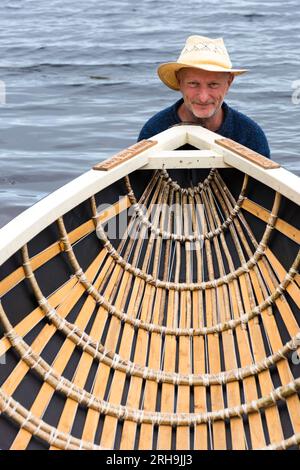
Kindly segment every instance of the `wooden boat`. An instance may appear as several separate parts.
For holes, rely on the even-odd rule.
[[[7,449],[274,449],[298,448],[300,439],[299,309],[300,305],[299,246],[300,236],[299,225],[300,179],[265,157],[198,126],[184,125],[174,127],[148,140],[136,144],[94,168],[31,207],[0,231],[1,296],[0,311],[0,448]]]

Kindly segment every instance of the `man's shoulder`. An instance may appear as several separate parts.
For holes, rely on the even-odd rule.
[[[230,108],[231,110],[233,119],[235,120],[238,125],[243,125],[243,127],[247,129],[252,130],[259,133],[263,132],[263,131],[259,124],[252,119],[252,118],[236,109],[232,108]]]
[[[233,133],[237,136],[233,139],[238,141],[242,144],[261,154],[265,155],[266,157],[270,157],[270,151],[267,139],[265,134],[263,130],[259,124],[253,119],[247,115],[243,113],[238,110],[228,107],[230,111],[230,115],[232,126]]]
[[[167,129],[173,125],[179,122],[179,119],[176,114],[176,110],[179,102],[177,102],[159,111],[152,116],[144,125],[140,133],[138,140],[146,139]]]

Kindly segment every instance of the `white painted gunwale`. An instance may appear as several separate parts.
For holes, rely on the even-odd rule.
[[[26,243],[57,219],[93,195],[125,176],[139,169],[172,168],[215,168],[233,167],[242,171],[284,195],[300,206],[300,178],[283,168],[279,168],[266,170],[215,143],[216,139],[223,137],[199,126],[187,126],[176,126],[152,137],[151,140],[158,141],[155,146],[142,152],[108,171],[90,170],[52,193],[26,210],[15,218],[0,230],[0,266]],[[186,143],[202,148],[203,150],[173,151]]]

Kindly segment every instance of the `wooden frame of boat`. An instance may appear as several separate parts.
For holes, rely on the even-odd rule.
[[[300,194],[299,177],[276,165],[270,169],[266,169],[252,161],[247,160],[232,149],[226,149],[216,142],[222,137],[206,129],[191,125],[174,127],[155,136],[156,145],[138,153],[129,160],[120,161],[119,165],[113,168],[108,172],[98,172],[93,169],[85,173],[51,194],[24,212],[9,223],[1,230],[0,249],[0,265],[12,254],[40,231],[59,217],[89,197],[110,185],[114,182],[138,169],[183,168],[224,168],[231,166],[237,168],[280,193],[300,205]],[[185,144],[190,144],[205,150],[173,151]]]
[[[0,357],[9,356],[0,366],[0,436],[0,447],[16,449],[36,448],[65,449],[234,449],[257,448],[280,449],[298,447],[300,442],[300,373],[297,353],[300,349],[299,317],[300,301],[299,251],[300,231],[298,227],[300,198],[300,179],[269,159],[199,126],[184,125],[174,127],[115,155],[51,194],[24,212],[0,230],[0,263],[3,273],[0,279]],[[120,238],[113,244],[104,230],[105,222],[117,219],[130,208],[134,210],[129,219],[127,235],[134,226],[139,234],[138,240]],[[171,177],[188,171],[202,172],[210,169],[203,182],[189,187],[180,184]],[[162,211],[163,205],[171,206],[171,200],[179,204],[182,224],[175,222],[177,216]],[[120,180],[124,180],[125,193],[119,201],[116,197]],[[99,212],[97,204],[109,201],[110,206]],[[66,262],[69,266],[71,278],[66,275]],[[35,397],[28,397],[31,389],[36,391]],[[192,149],[179,149],[188,144]],[[155,205],[153,219],[149,215]]]

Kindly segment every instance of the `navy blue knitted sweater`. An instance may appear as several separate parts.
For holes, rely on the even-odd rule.
[[[224,102],[222,105],[224,112],[224,119],[222,125],[216,132],[224,137],[229,138],[269,158],[270,158],[270,149],[265,134],[258,124],[248,117],[230,107]],[[182,98],[171,106],[159,112],[149,119],[143,127],[138,137],[138,141],[150,138],[154,135],[182,122],[179,117],[177,111],[179,107],[183,102]]]

